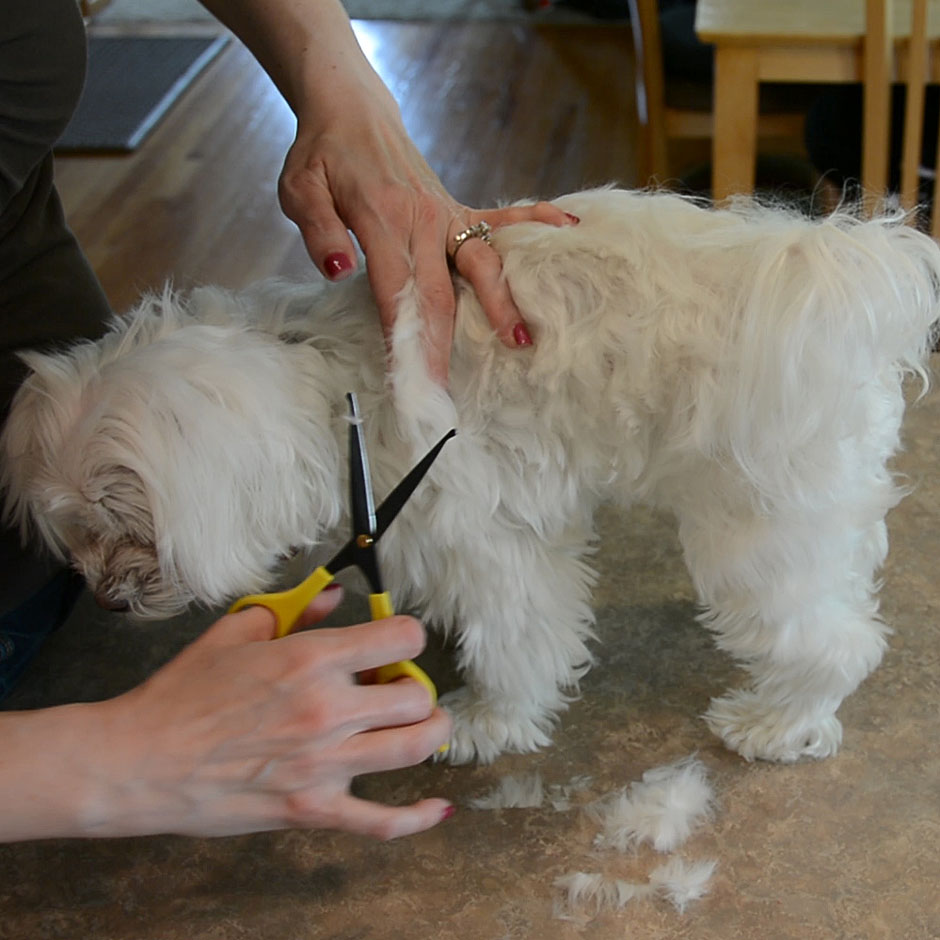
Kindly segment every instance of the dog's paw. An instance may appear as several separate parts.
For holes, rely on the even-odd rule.
[[[834,714],[818,714],[795,707],[788,708],[764,702],[756,693],[748,691],[736,691],[713,700],[705,718],[711,730],[721,738],[727,746],[749,761],[759,759],[785,763],[791,763],[804,758],[821,759],[834,755],[841,744],[842,726]]]
[[[441,696],[440,703],[452,716],[453,728],[448,750],[440,758],[452,764],[464,764],[475,760],[481,763],[490,763],[504,752],[532,752],[551,743],[550,733],[555,720],[550,714],[535,712],[516,703],[496,702],[475,696],[468,688],[462,688]]]

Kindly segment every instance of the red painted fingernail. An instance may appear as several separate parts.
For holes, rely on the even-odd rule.
[[[332,280],[342,279],[353,271],[353,263],[349,257],[344,253],[340,252],[333,252],[324,259],[324,270],[327,276]]]
[[[451,818],[456,812],[456,807],[453,805],[449,805],[442,811],[441,818],[441,822]]]
[[[339,590],[343,587],[341,584],[336,582],[332,582],[323,589],[324,593]]]
[[[581,220],[578,216],[568,212],[564,212],[565,215],[572,224],[579,224]]]
[[[515,325],[512,335],[518,347],[524,347],[532,345],[533,341],[529,332],[525,324],[520,322]]]

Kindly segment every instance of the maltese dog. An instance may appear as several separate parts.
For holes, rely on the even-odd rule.
[[[716,212],[674,195],[601,189],[562,197],[557,204],[582,219],[576,228],[520,223],[492,233],[507,282],[535,341],[531,348],[510,350],[497,341],[471,288],[459,279],[456,331],[446,391],[426,374],[414,284],[402,292],[389,362],[366,277],[334,285],[265,282],[238,294],[211,287],[147,297],[100,340],[55,353],[24,355],[32,372],[19,391],[1,442],[8,517],[82,572],[101,604],[147,618],[167,617],[194,602],[212,605],[270,587],[287,555],[329,549],[346,530],[346,392],[359,394],[377,498],[382,498],[444,430],[459,430],[381,543],[382,564],[398,609],[411,609],[454,637],[465,686],[443,698],[455,721],[448,759],[460,763],[543,746],[590,664],[593,513],[602,501],[645,502],[674,512],[684,556],[702,607],[701,621],[750,676],[745,687],[714,698],[705,718],[712,730],[743,757],[787,761],[832,755],[842,740],[837,708],[882,658],[888,629],[879,617],[874,575],[887,553],[885,514],[903,495],[887,464],[899,445],[906,373],[927,381],[925,364],[940,310],[940,247],[896,217],[863,221],[844,211],[818,222],[778,209],[743,205]]]

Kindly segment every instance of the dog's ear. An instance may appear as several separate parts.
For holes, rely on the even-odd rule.
[[[44,470],[53,458],[64,433],[61,407],[55,399],[53,386],[38,369],[53,358],[33,353],[20,356],[32,371],[21,384],[14,398],[0,438],[0,488],[3,492],[3,515],[4,521],[19,528],[25,539],[30,528],[32,505],[37,489],[37,481],[45,476]]]

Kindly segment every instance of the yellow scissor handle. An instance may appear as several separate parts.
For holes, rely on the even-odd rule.
[[[420,667],[410,660],[380,666],[376,671],[376,682],[381,683],[391,682],[403,678],[410,678],[416,680],[425,687],[431,696],[432,707],[437,705],[437,690],[432,680]],[[373,620],[383,619],[395,615],[389,592],[369,595],[370,612]]]
[[[245,596],[236,601],[229,610],[229,614],[251,606],[263,606],[274,614],[276,622],[276,638],[283,637],[290,633],[304,609],[324,588],[334,580],[334,576],[325,568],[321,566],[316,569],[303,581],[293,588],[285,591]]]
[[[251,595],[240,598],[229,608],[230,614],[251,606],[263,606],[274,614],[276,622],[276,638],[284,637],[289,633],[308,604],[329,584],[334,580],[334,576],[322,566],[316,569],[303,581],[294,588],[279,592]],[[376,682],[385,683],[402,678],[412,678],[424,686],[430,694],[434,706],[437,702],[437,692],[433,682],[427,674],[412,661],[408,660],[382,666],[376,670]],[[389,592],[368,595],[372,620],[379,620],[395,615]]]

